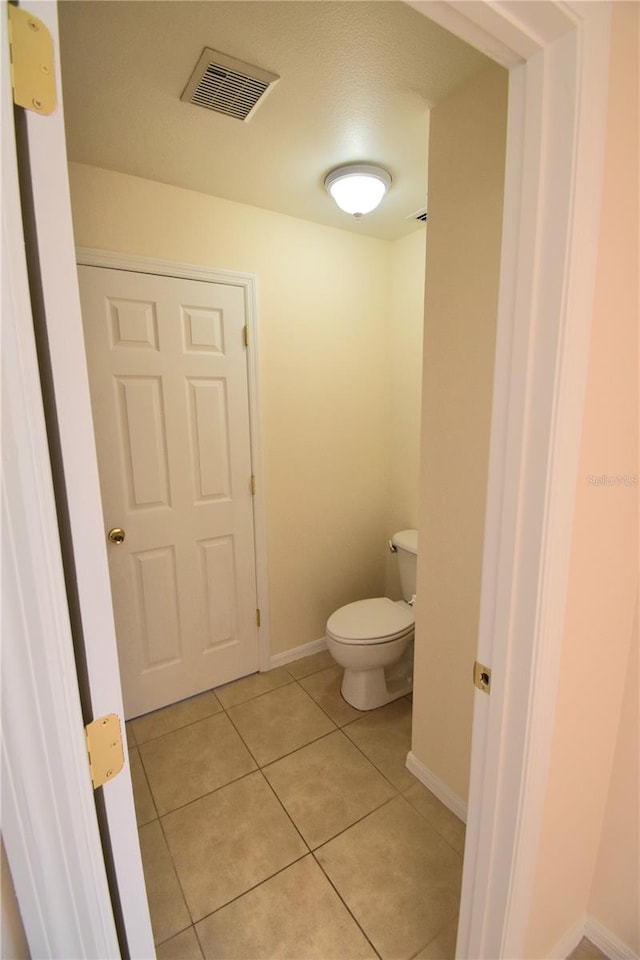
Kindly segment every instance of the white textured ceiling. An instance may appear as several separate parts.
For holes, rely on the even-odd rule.
[[[487,59],[399,0],[127,0],[63,0],[59,3],[64,101],[69,159],[127,173],[382,238],[394,239],[417,227],[408,217],[425,205],[428,110],[483,67]],[[281,79],[246,123],[179,100],[204,46],[279,74]],[[392,188],[378,210],[357,222],[337,209],[322,187],[325,174],[338,164],[359,161],[381,163],[393,176]]]

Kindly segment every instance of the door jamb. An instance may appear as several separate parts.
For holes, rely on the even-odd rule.
[[[266,536],[266,510],[261,421],[256,275],[236,272],[199,265],[86,247],[76,247],[77,264],[98,267],[234,286],[242,289],[245,307],[245,319],[248,331],[247,358],[251,460],[256,492],[253,498],[253,514],[257,602],[260,613],[258,636],[259,670],[264,671],[270,669],[270,631]]]
[[[20,195],[8,53],[7,11],[4,3],[0,26],[0,117],[2,133],[1,275],[2,487],[1,556],[2,584],[2,842],[31,956],[116,957],[120,952],[89,770],[61,552],[52,475],[36,349],[26,250]],[[10,899],[3,888],[3,911]]]
[[[561,652],[590,337],[599,230],[607,110],[610,13],[609,2],[465,3],[416,0],[411,5],[510,70],[504,219],[478,646],[478,659],[493,666],[491,697],[476,691],[473,718],[469,807],[456,957],[482,958],[523,956],[541,832]]]

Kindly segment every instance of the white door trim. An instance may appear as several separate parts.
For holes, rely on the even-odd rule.
[[[478,658],[493,667],[491,697],[475,692],[469,807],[457,952],[460,958],[522,957],[541,826],[561,651],[598,244],[608,86],[609,4],[416,3],[412,5],[509,68],[509,103],[503,239],[478,652]]]
[[[53,39],[57,107],[49,117],[25,110],[22,119],[28,151],[31,217],[27,222],[38,273],[31,294],[36,305],[41,301],[45,322],[39,325],[39,338],[49,375],[43,377],[48,420],[50,448],[53,452],[53,473],[58,506],[63,503],[58,532],[64,551],[70,588],[75,594],[71,615],[75,644],[83,646],[86,669],[83,704],[84,722],[110,712],[124,718],[113,618],[75,261],[64,126],[56,4],[45,0],[29,0],[29,12],[43,20]],[[109,833],[102,841],[110,845],[108,864],[115,915],[132,956],[153,956],[153,943],[136,822],[129,765],[127,761],[121,773],[99,790],[100,820]],[[32,668],[45,689],[48,674],[71,670],[69,663],[58,659],[53,645],[49,646],[45,620],[40,653],[32,658]],[[52,729],[73,739],[83,733],[70,723],[64,697],[51,696],[46,721]],[[53,928],[90,931],[93,917],[62,912],[49,918]],[[58,804],[44,792],[34,792],[22,812],[27,821],[37,824],[47,803]],[[82,870],[73,872],[68,881],[52,867],[39,875],[50,892],[66,882],[72,885],[82,882]],[[70,779],[67,791],[68,814],[73,818],[83,818],[82,799]],[[32,592],[59,590],[59,584],[44,575],[25,587]],[[78,854],[71,839],[64,838],[72,864]],[[44,701],[23,700],[22,713]],[[12,716],[11,726],[20,731],[24,718]],[[10,91],[2,105],[12,119]],[[86,755],[76,775],[87,775]],[[46,767],[51,763],[46,749],[39,761]],[[57,955],[80,956],[84,953],[70,949]],[[15,865],[6,845],[12,874]],[[31,946],[30,930],[25,922],[25,931]],[[112,950],[94,955],[114,956]],[[79,683],[73,672],[76,692]]]
[[[63,570],[35,341],[18,183],[7,39],[7,10],[3,4],[1,25],[2,225],[2,539],[2,836],[31,955],[35,957],[71,957],[104,958],[120,955],[90,779]]]
[[[222,270],[199,265],[84,247],[76,247],[77,264],[222,284],[239,287],[243,290],[248,337],[247,358],[252,471],[256,481],[256,492],[254,498],[254,530],[256,557],[256,583],[260,621],[258,630],[260,670],[265,671],[271,667],[266,538],[266,513],[259,384],[259,357],[256,279],[255,275]]]

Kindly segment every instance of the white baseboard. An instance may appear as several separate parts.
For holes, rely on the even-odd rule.
[[[639,960],[638,954],[591,916],[585,916],[582,920],[578,921],[545,956],[550,960],[565,960],[585,936],[588,940],[611,960]]]
[[[639,960],[638,953],[635,952],[598,921],[587,915],[584,928],[584,935],[600,950],[611,960]]]
[[[466,823],[467,813],[467,804],[421,762],[411,750],[407,755],[406,766],[410,772],[462,821]]]
[[[316,640],[310,641],[297,647],[272,655],[269,662],[269,669],[273,669],[302,658],[316,653],[326,649],[327,645],[326,636]]]
[[[570,955],[580,942],[585,935],[586,917],[584,917],[572,926],[545,956],[549,960],[564,960]]]

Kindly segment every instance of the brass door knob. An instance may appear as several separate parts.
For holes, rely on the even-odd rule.
[[[108,537],[110,541],[118,545],[124,542],[126,535],[124,529],[117,527],[113,527],[108,533]]]

